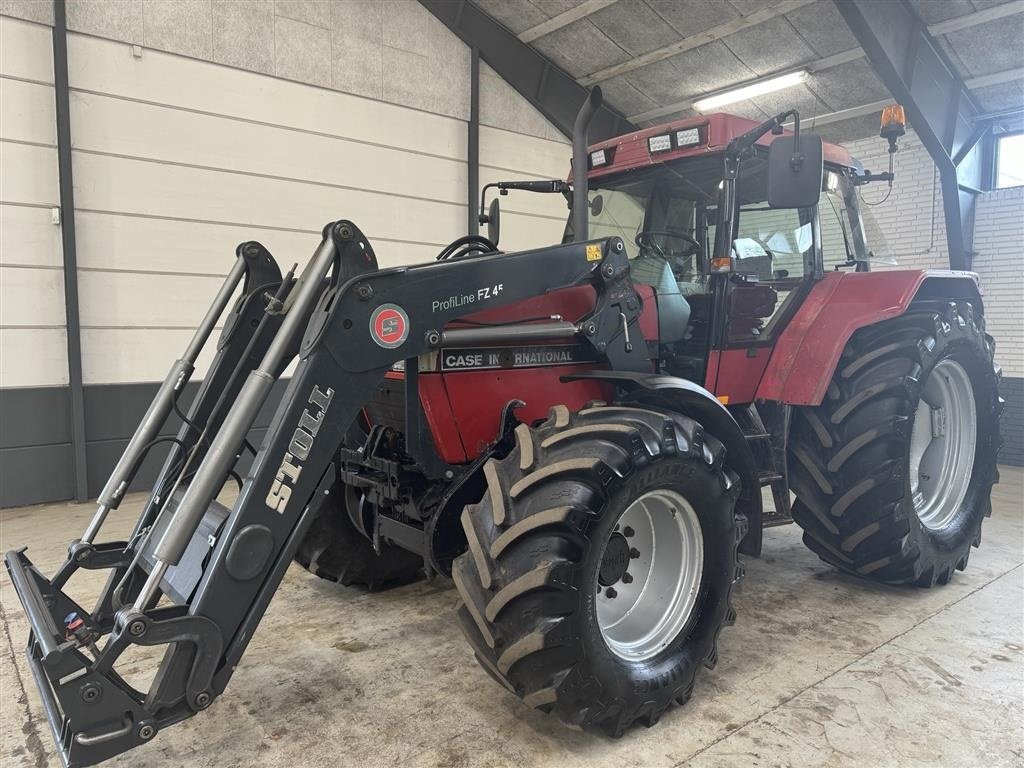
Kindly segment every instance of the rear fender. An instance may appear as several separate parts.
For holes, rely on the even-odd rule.
[[[852,335],[861,328],[902,315],[916,301],[942,298],[970,300],[979,314],[983,312],[978,276],[971,272],[940,270],[893,270],[861,273],[836,271],[827,274],[815,284],[775,344],[769,361],[756,393],[756,399],[774,401],[801,406],[815,406],[821,403],[843,351]]]
[[[756,557],[760,555],[762,540],[762,521],[763,509],[756,461],[741,428],[730,413],[712,393],[691,381],[663,375],[618,371],[590,371],[563,377],[563,382],[586,378],[603,380],[616,385],[626,398],[645,404],[660,407],[693,418],[724,444],[726,449],[727,463],[740,477],[742,485],[736,508],[747,517],[748,531],[738,548],[741,553]]]

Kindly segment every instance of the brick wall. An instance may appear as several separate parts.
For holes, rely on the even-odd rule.
[[[973,266],[982,279],[988,331],[997,339],[997,360],[1004,372],[1003,396],[1008,400],[1003,419],[1003,433],[1006,442],[1001,457],[1004,462],[1016,465],[1024,464],[1024,350],[1024,186],[983,193],[977,204],[974,247],[978,253]],[[895,258],[896,267],[878,263],[874,268],[949,268],[941,192],[937,170],[916,135],[909,131],[902,141],[895,162],[896,179],[892,193],[885,202],[872,206],[862,203],[862,212],[870,246],[877,256]],[[888,164],[887,144],[879,138],[872,137],[847,144],[847,148],[872,171],[884,171]],[[869,203],[881,200],[887,191],[884,184],[874,184],[862,189],[862,200]]]

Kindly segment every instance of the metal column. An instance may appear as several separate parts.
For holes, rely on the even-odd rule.
[[[471,52],[470,87],[470,116],[468,126],[467,160],[468,166],[468,234],[475,234],[479,233],[478,210],[480,189],[479,174],[479,130],[480,108],[480,74],[479,70],[480,56],[478,47],[472,47]]]
[[[88,495],[79,302],[77,276],[76,234],[75,225],[68,75],[66,14],[65,0],[54,0],[54,25],[52,31],[55,105],[63,266],[69,384],[72,449],[76,501],[85,501]]]
[[[954,269],[970,269],[973,256],[975,200],[983,185],[983,147],[988,127],[979,121],[979,110],[953,66],[906,0],[834,0],[836,6],[860,44],[873,68],[896,100],[904,106],[909,121],[940,171],[950,267]]]

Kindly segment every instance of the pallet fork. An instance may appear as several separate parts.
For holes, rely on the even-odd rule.
[[[446,323],[484,307],[495,307],[574,285],[593,284],[598,299],[590,315],[558,329],[521,327],[523,337],[556,331],[584,338],[615,370],[651,371],[646,344],[630,344],[639,315],[622,240],[611,238],[528,251],[380,270],[368,240],[351,221],[328,223],[321,242],[301,277],[283,276],[269,253],[256,242],[239,245],[236,262],[182,358],[176,361],[98,499],[98,509],[82,538],[70,544],[67,560],[51,580],[41,575],[22,550],[8,551],[4,560],[31,627],[26,653],[64,766],[91,766],[152,739],[158,731],[208,707],[225,688],[305,534],[335,482],[334,458],[346,431],[393,364],[431,351],[463,331],[445,331]],[[238,284],[244,286],[220,340],[217,355],[175,440],[129,541],[96,543],[107,513],[117,508],[148,450],[156,444],[201,351]],[[281,373],[297,355],[299,362],[231,510],[215,501],[246,445],[247,434]],[[132,645],[167,648],[149,691],[136,691],[115,669],[119,656]],[[87,612],[62,590],[77,569],[105,569],[111,572],[93,612]]]

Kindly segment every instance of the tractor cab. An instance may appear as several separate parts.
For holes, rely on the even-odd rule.
[[[823,170],[819,199],[801,207],[783,207],[770,201],[769,154],[774,134],[760,136],[738,155],[729,146],[759,125],[755,122],[723,113],[673,122],[592,145],[588,153],[589,238],[618,236],[625,242],[634,283],[651,287],[658,301],[659,359],[663,372],[701,382],[714,391],[722,355],[756,361],[766,361],[771,342],[781,332],[813,282],[824,275],[826,265],[866,271],[870,255],[865,244],[855,189],[859,166],[841,146],[822,144]],[[562,241],[575,240],[571,213]],[[753,392],[737,392],[741,401]]]

